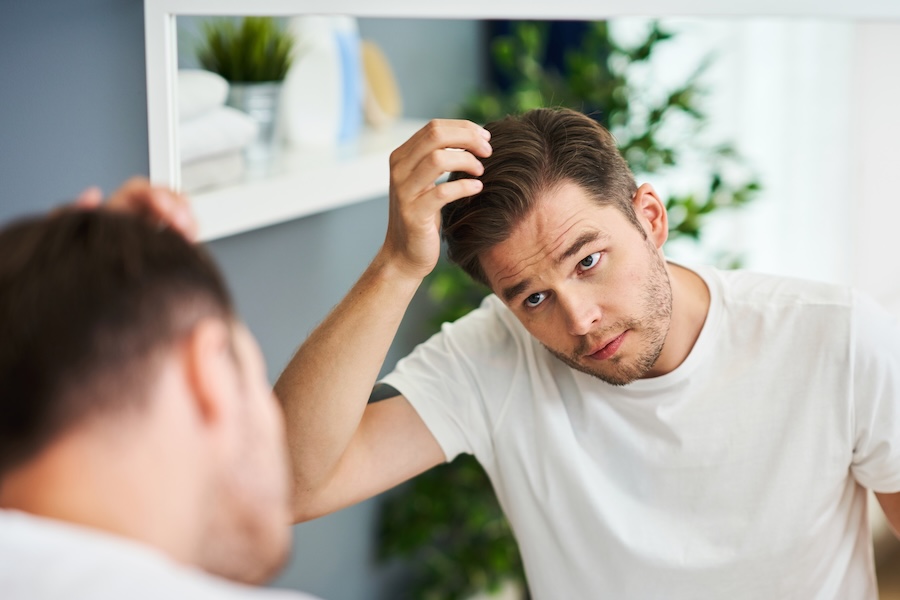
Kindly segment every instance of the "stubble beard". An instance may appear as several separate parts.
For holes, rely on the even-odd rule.
[[[590,336],[583,336],[570,356],[545,346],[550,353],[571,368],[597,378],[610,385],[623,386],[631,383],[643,377],[653,368],[663,349],[671,321],[672,305],[671,285],[664,261],[651,245],[651,272],[647,286],[642,296],[641,316],[620,321],[609,327]],[[606,368],[596,368],[584,363],[585,355],[591,348],[591,340],[606,339],[611,335],[621,333],[628,330],[630,335],[636,334],[644,338],[636,340],[644,346],[635,357],[631,358],[617,354],[601,362]]]

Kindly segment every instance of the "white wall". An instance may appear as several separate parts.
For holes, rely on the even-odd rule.
[[[751,205],[737,213],[717,213],[705,229],[700,249],[684,243],[672,243],[668,254],[684,260],[711,261],[716,251],[724,249],[742,256],[744,266],[756,270],[840,282],[849,281],[852,267],[846,244],[834,243],[845,231],[850,212],[851,178],[851,77],[853,72],[855,25],[848,22],[799,19],[666,19],[662,25],[677,32],[676,37],[660,47],[649,73],[641,75],[655,86],[671,87],[683,81],[706,55],[715,57],[701,82],[709,90],[705,106],[712,122],[702,138],[709,143],[732,141],[763,185],[762,191]],[[706,166],[689,160],[675,166],[669,174],[650,179],[665,196],[668,192],[682,192],[697,184],[694,169],[704,170]],[[620,32],[626,39],[642,23],[633,20],[622,22]]]
[[[660,52],[649,73],[640,75],[660,87],[677,84],[711,51],[717,58],[704,79],[711,91],[707,105],[712,121],[707,140],[733,140],[763,182],[763,190],[755,202],[738,214],[716,215],[704,232],[705,242],[699,251],[687,244],[671,244],[669,254],[687,260],[711,260],[714,249],[728,248],[743,255],[745,267],[768,272],[852,284],[866,290],[900,317],[900,274],[890,262],[894,225],[900,218],[896,188],[892,185],[900,158],[900,114],[900,71],[893,66],[900,53],[900,24],[801,19],[667,19],[663,24],[680,33]],[[664,193],[691,186],[691,164],[678,165],[670,175],[650,179]],[[619,21],[617,32],[625,40],[646,22],[634,19]]]
[[[900,24],[862,23],[856,25],[854,74],[851,81],[852,97],[852,137],[853,159],[850,165],[853,181],[853,194],[848,199],[852,214],[847,227],[853,248],[851,282],[872,294],[895,315],[900,316],[900,270],[894,261],[896,240],[900,239],[898,228],[900,221],[900,193],[897,182],[900,177],[900,69],[896,66],[900,51]]]

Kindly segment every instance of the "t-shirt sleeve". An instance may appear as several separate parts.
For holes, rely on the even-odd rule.
[[[851,340],[854,396],[853,400],[855,441],[851,468],[854,476],[860,484],[876,492],[891,493],[900,491],[900,326],[895,318],[865,294],[856,293],[854,298],[852,336]]]
[[[517,355],[517,343],[505,321],[497,316],[497,308],[489,299],[478,309],[451,324],[445,324],[440,332],[416,348],[410,355],[398,362],[395,370],[383,378],[382,382],[392,386],[407,398],[441,446],[448,462],[461,453],[475,454],[482,461],[489,460],[493,454],[491,435],[494,419],[507,396],[510,385],[511,365]]]

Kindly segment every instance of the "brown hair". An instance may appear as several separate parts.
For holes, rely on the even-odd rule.
[[[101,412],[139,408],[157,373],[158,359],[166,349],[207,315],[229,320],[233,315],[232,303],[220,273],[206,253],[169,229],[160,229],[135,216],[102,210],[94,211],[69,211],[47,217],[26,219],[0,230],[0,476],[33,457],[63,432]]]
[[[485,126],[491,133],[492,156],[482,159],[484,173],[480,178],[484,185],[481,193],[445,205],[442,210],[442,235],[447,244],[449,258],[478,282],[489,285],[480,261],[483,252],[507,239],[516,225],[529,214],[539,197],[567,180],[579,185],[600,204],[616,206],[643,233],[630,201],[637,188],[633,175],[618,150],[611,134],[593,119],[572,110],[541,108],[493,122]],[[472,177],[467,173],[455,172],[450,175],[451,180]]]

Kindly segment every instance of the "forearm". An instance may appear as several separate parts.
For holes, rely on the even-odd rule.
[[[324,483],[333,472],[359,425],[371,390],[404,314],[421,280],[403,275],[380,253],[344,299],[314,331],[299,349],[276,382],[275,391],[284,408],[296,492],[301,495]]]
[[[386,488],[442,460],[442,451],[420,418],[402,397],[374,405],[367,412],[367,400],[407,307],[425,275],[433,269],[440,255],[440,211],[445,204],[482,191],[481,181],[471,178],[435,184],[443,172],[464,171],[476,177],[484,172],[479,158],[490,155],[489,132],[471,122],[433,120],[391,154],[388,228],[382,250],[352,290],[298,350],[274,387],[284,407],[294,479],[295,514],[321,513]]]

